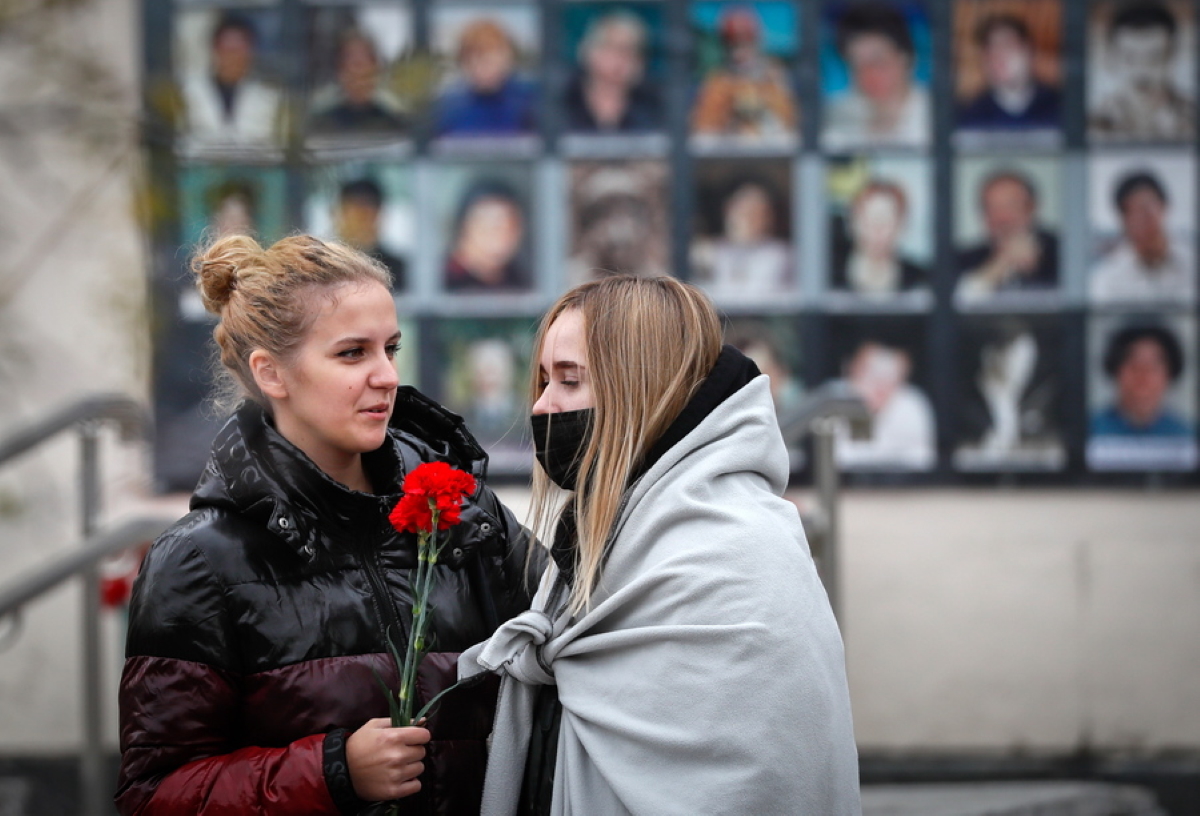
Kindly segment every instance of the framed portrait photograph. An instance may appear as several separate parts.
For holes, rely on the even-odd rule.
[[[724,159],[708,158],[695,163],[694,229],[689,254],[691,281],[706,289],[719,305],[776,303],[796,292],[796,268],[792,198],[793,192],[791,159],[781,158],[748,158]]]
[[[279,7],[258,5],[210,7],[196,5],[177,9],[173,18],[173,53],[174,99],[171,104],[176,151],[182,156],[197,159],[250,157],[272,159],[280,158],[290,130],[289,102],[282,82],[286,52],[282,38],[283,18]]]
[[[1062,185],[1060,161],[1055,155],[960,155],[955,164],[954,201],[954,299],[960,309],[992,309],[1051,308],[1060,304],[1061,270]]]
[[[275,165],[243,165],[222,163],[185,165],[178,170],[179,216],[182,242],[189,246],[229,234],[250,234],[261,242],[271,243],[286,235],[291,226],[287,219],[286,190],[286,174],[283,167]]]
[[[1088,392],[1089,424],[1086,454],[1089,468],[1099,471],[1191,471],[1197,469],[1196,404],[1197,339],[1195,318],[1192,314],[1126,313],[1092,315],[1088,330]]]
[[[1088,185],[1088,212],[1091,231],[1088,294],[1091,304],[1104,307],[1178,306],[1196,303],[1197,275],[1195,251],[1196,227],[1196,158],[1190,151],[1165,149],[1139,151],[1093,151],[1090,157]]]
[[[439,289],[447,293],[466,296],[529,293],[535,288],[534,251],[532,237],[534,187],[534,168],[530,162],[459,161],[438,163],[433,169],[435,197],[432,203],[437,232],[435,238],[438,256]]]
[[[1197,134],[1195,5],[1185,0],[1112,0],[1091,5],[1088,24],[1087,117],[1087,135],[1094,143],[1137,142],[1183,143],[1194,141]]]
[[[955,119],[954,143],[961,148],[1000,147],[1056,147],[1061,144],[1063,107],[1062,76],[1062,41],[1063,9],[1061,0],[955,0],[953,24]]]
[[[668,199],[668,170],[666,162],[658,160],[630,161],[572,161],[568,166],[569,234],[565,278],[562,289],[612,274],[626,274],[644,277],[671,274]]]
[[[803,378],[804,361],[799,330],[799,318],[792,315],[766,314],[743,314],[727,318],[724,328],[724,342],[736,348],[752,360],[763,374],[769,376],[772,398],[777,414],[781,420],[801,407],[806,391]]]
[[[724,327],[724,342],[739,350],[754,362],[761,373],[769,376],[771,397],[782,429],[788,429],[791,419],[804,409],[806,391],[803,375],[804,359],[800,328],[801,319],[794,315],[774,314],[740,314],[727,318]],[[789,440],[784,438],[788,445],[791,472],[801,471],[807,462],[802,439]]]
[[[391,274],[393,292],[408,292],[412,288],[413,256],[417,233],[412,167],[407,163],[391,162],[344,162],[310,167],[308,178],[308,192],[304,202],[304,223],[307,231],[323,239],[337,240],[364,252],[382,263]]]
[[[821,134],[824,149],[842,151],[870,147],[897,147],[928,148],[932,132],[930,86],[932,70],[931,36],[925,4],[912,0],[832,0],[823,6],[819,58],[823,107]]]
[[[1011,314],[963,317],[958,324],[959,375],[954,423],[956,443],[953,460],[955,468],[962,471],[1054,471],[1064,468],[1066,461],[1063,427],[1060,365],[1063,336],[1061,321],[1050,315]]]
[[[411,137],[421,105],[429,90],[414,70],[413,15],[408,5],[374,3],[311,6],[307,9],[308,41],[308,92],[303,125],[307,147],[314,150],[352,146],[379,146]]]
[[[436,387],[436,398],[451,410],[463,417],[467,426],[490,456],[489,472],[499,475],[529,474],[533,459],[529,422],[528,376],[533,339],[537,324],[536,318],[510,318],[485,319],[456,318],[439,321],[435,343],[437,359],[441,360],[441,378]]]
[[[897,473],[930,471],[937,463],[937,420],[925,377],[925,328],[923,319],[915,316],[840,316],[831,320],[829,336],[830,350],[825,383],[858,397],[863,401],[871,418],[871,430],[864,439],[853,435],[848,424],[839,427],[835,441],[835,458],[840,468],[850,471]]]
[[[932,165],[927,158],[903,155],[832,156],[826,164],[826,190],[829,214],[829,260],[828,283],[824,303],[832,310],[905,311],[927,310],[932,304],[930,273],[933,257]]]
[[[211,403],[214,386],[211,362],[216,349],[211,337],[215,321],[183,317],[176,312],[172,315],[172,303],[163,303],[158,306],[161,314],[176,318],[162,321],[153,338],[155,344],[153,398],[155,429],[152,453],[157,490],[174,492],[194,490],[210,453],[212,443],[224,420]],[[178,302],[178,289],[173,286],[170,295]]]
[[[540,9],[536,4],[503,2],[467,4],[435,3],[429,10],[431,45],[440,67],[440,77],[430,108],[432,136],[442,140],[459,140],[458,147],[487,151],[507,140],[532,148],[528,143],[538,134],[540,95],[537,73],[542,54]]]
[[[401,384],[413,386],[421,390],[426,389],[425,378],[421,369],[425,339],[421,332],[420,323],[415,317],[400,315],[398,319],[398,326],[401,332],[401,344],[394,359]]]
[[[690,5],[690,20],[696,45],[696,91],[690,114],[690,144],[698,151],[748,151],[789,152],[799,144],[800,110],[794,75],[799,46],[799,24],[795,5],[781,0],[756,0],[736,3],[731,0],[699,0]]]
[[[662,131],[666,124],[664,85],[666,70],[665,45],[665,5],[660,2],[577,2],[564,4],[561,9],[562,23],[561,57],[566,70],[566,80],[557,98],[562,132],[576,136],[595,137],[613,136],[635,137]]]

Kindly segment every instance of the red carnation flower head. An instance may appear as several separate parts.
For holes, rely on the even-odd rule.
[[[476,490],[476,480],[470,474],[452,467],[444,462],[437,461],[422,464],[410,471],[403,483],[403,496],[389,515],[389,520],[398,531],[419,533],[432,531],[434,511],[438,514],[437,529],[444,530],[459,523],[462,499]]]
[[[389,521],[397,531],[418,533],[429,529],[432,521],[432,512],[428,502],[424,497],[413,494],[404,494],[394,507],[389,515]]]

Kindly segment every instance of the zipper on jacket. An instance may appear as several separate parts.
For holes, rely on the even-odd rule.
[[[376,560],[379,547],[364,546],[358,549],[357,554],[362,563],[380,612],[381,641],[384,652],[390,654],[388,647],[389,640],[400,655],[405,654],[410,633],[403,620],[380,572]],[[377,536],[377,545],[383,544],[383,536]]]

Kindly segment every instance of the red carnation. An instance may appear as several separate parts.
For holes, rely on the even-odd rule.
[[[418,537],[418,554],[416,574],[412,582],[414,593],[412,612],[413,622],[403,660],[399,655],[388,632],[388,642],[401,678],[400,687],[394,692],[376,675],[387,696],[393,725],[406,726],[422,719],[441,694],[431,699],[419,713],[413,714],[416,689],[416,671],[427,649],[427,634],[430,622],[430,596],[441,544],[437,540],[437,530],[445,530],[459,523],[463,498],[476,491],[476,481],[470,474],[452,467],[444,462],[430,462],[416,467],[407,475],[402,486],[403,495],[389,514],[389,521],[398,532],[416,533]],[[388,814],[395,814],[399,811],[393,805]]]
[[[432,531],[434,511],[437,513],[437,529],[444,530],[459,523],[462,499],[476,490],[476,481],[469,473],[453,468],[445,462],[437,461],[423,464],[413,469],[406,477],[403,484],[403,496],[389,515],[389,519],[395,529],[401,532],[427,533]]]
[[[397,531],[418,533],[431,528],[432,518],[432,512],[428,502],[425,497],[414,494],[405,494],[397,503],[389,515],[389,521]]]
[[[404,493],[416,493],[433,497],[455,497],[459,499],[474,492],[476,488],[476,481],[470,474],[452,467],[444,462],[436,461],[419,465],[406,476],[403,486]]]

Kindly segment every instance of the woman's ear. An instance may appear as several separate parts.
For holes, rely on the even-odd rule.
[[[274,358],[267,352],[261,349],[255,349],[250,355],[248,362],[250,370],[259,389],[267,397],[271,399],[282,399],[287,397],[288,393],[286,385],[281,375],[280,368]]]

